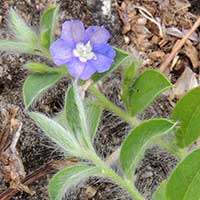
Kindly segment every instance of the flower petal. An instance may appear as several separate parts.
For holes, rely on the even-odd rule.
[[[100,73],[102,73],[108,70],[110,69],[108,68],[110,68],[113,61],[114,60],[104,55],[100,54],[96,54],[98,53],[94,54],[96,55],[96,58],[88,61],[89,64]]]
[[[116,55],[116,53],[114,49],[108,44],[100,44],[102,45],[97,45],[93,48],[93,52],[96,53],[101,54],[108,57],[112,59],[114,59],[114,58]]]
[[[87,40],[91,42],[94,45],[98,45],[103,43],[107,43],[108,39],[110,38],[110,34],[107,29],[103,28],[105,27],[95,26],[90,26],[86,31],[86,36]]]
[[[58,66],[63,65],[61,64],[66,64],[66,62],[68,62],[72,57],[72,49],[69,47],[67,45],[65,41],[61,39],[59,39],[55,41],[51,44],[50,51],[53,58],[54,63]]]
[[[80,79],[85,80],[89,79],[92,75],[93,74],[97,71],[96,70],[91,64],[87,62],[84,69],[83,73],[80,75]]]
[[[85,66],[86,63],[80,61],[78,58],[74,57],[67,63],[67,67],[69,72],[73,77],[80,78],[80,77],[84,70]]]
[[[75,45],[75,43],[83,42],[85,37],[85,29],[83,23],[79,20],[70,20],[72,21],[67,21],[63,23],[62,27],[62,31],[61,38],[66,41],[70,46]]]
[[[71,21],[66,21],[62,24],[62,28],[61,39],[65,40],[67,44],[71,46],[75,46],[73,39],[71,28],[73,22]]]

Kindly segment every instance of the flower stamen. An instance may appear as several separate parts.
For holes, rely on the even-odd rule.
[[[87,62],[88,60],[95,59],[96,57],[92,50],[92,45],[91,47],[90,40],[85,46],[83,43],[79,43],[77,44],[75,49],[73,51],[74,56],[80,58],[78,59],[82,62]]]

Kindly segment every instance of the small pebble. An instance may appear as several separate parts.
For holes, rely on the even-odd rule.
[[[124,40],[125,44],[129,44],[130,42],[130,38],[128,36],[124,35]]]
[[[96,195],[97,191],[94,187],[88,186],[85,192],[86,196],[87,194],[88,199],[90,199],[94,197]]]

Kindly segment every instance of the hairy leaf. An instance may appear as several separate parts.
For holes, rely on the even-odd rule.
[[[6,40],[0,40],[0,51],[6,51],[14,53],[24,53],[36,55],[40,55],[40,52],[35,49],[34,48],[33,46],[27,43],[23,42],[14,41]]]
[[[168,133],[174,127],[174,123],[169,120],[165,119],[151,119],[153,120],[149,120],[142,123],[132,130],[123,143],[121,148],[120,157],[121,166],[127,177],[131,179],[132,180],[137,164],[144,154],[145,151],[148,146],[152,141],[152,140],[156,138],[164,135]]]
[[[14,36],[20,40],[20,41],[24,41],[33,43],[37,42],[38,38],[36,34],[25,22],[13,9],[10,9],[9,18],[10,16],[10,27],[13,32],[16,35]]]
[[[63,150],[67,152],[73,156],[75,156],[79,153],[75,151],[78,147],[78,145],[75,139],[71,133],[65,129],[59,124],[55,121],[49,118],[42,114],[34,112],[30,112],[29,115],[44,132],[48,137],[60,146]]]
[[[30,62],[25,64],[25,68],[26,68],[33,72],[40,73],[56,72],[59,71],[56,69],[60,69],[58,68],[53,68],[48,66],[48,65],[40,63],[36,63]]]
[[[66,129],[68,130],[67,122],[65,112],[62,110],[61,112],[57,113],[53,119],[62,126]]]
[[[158,188],[154,193],[152,199],[153,200],[167,200],[166,193],[166,188],[167,182],[165,181],[163,181]]]
[[[165,90],[171,87],[172,85],[169,81],[163,74],[158,71],[150,69],[151,70],[147,70],[140,75],[136,80],[132,87],[130,88],[129,93],[129,99],[130,105],[128,110],[130,110],[131,115],[134,116],[137,114],[141,113],[153,100]]]
[[[102,110],[100,106],[99,105],[91,104],[87,104],[87,121],[90,135],[92,142],[94,138],[98,128],[100,121],[102,113]]]
[[[24,102],[27,109],[33,102],[36,98],[37,98],[44,92],[51,87],[59,80],[62,78],[62,75],[58,73],[47,73],[45,74],[36,73],[29,75],[25,82],[23,86],[23,94]]]
[[[122,99],[124,102],[127,108],[130,103],[129,102],[129,91],[131,84],[133,81],[133,79],[136,73],[139,63],[137,61],[133,61],[135,62],[132,62],[129,66],[125,67],[123,75],[123,88]]]
[[[76,134],[77,136],[81,136],[81,129],[79,112],[77,106],[74,95],[74,91],[72,86],[70,87],[69,87],[66,93],[65,102],[65,108],[64,106],[66,121],[67,119],[67,125],[69,129],[70,129],[72,133]]]
[[[49,184],[48,189],[50,195],[50,199],[53,200],[62,200],[62,198],[67,190],[68,189],[71,187],[76,185],[81,181],[90,177],[91,176],[96,176],[98,172],[97,168],[93,166],[84,165],[79,164],[71,167],[66,168],[61,170],[55,175],[54,175]]]
[[[200,196],[200,189],[199,191],[200,185],[200,151],[199,149],[194,151],[185,158],[177,167],[172,174],[167,184],[167,191],[166,189],[167,196],[167,200],[199,200]]]
[[[66,117],[68,124],[68,126],[76,136],[80,143],[84,145],[85,147],[89,147],[93,149],[91,142],[91,140],[89,130],[86,111],[84,103],[81,98],[79,93],[80,93],[78,86],[75,84],[73,84],[73,86],[69,88],[66,95],[65,106],[65,111]]]
[[[41,42],[44,47],[49,48],[51,43],[54,41],[54,34],[56,26],[58,11],[58,7],[53,7],[46,9],[41,18],[41,23],[40,21],[41,27]]]
[[[177,141],[177,145],[182,148],[186,147],[194,142],[199,138],[200,134],[200,125],[199,121],[200,117],[200,87],[196,87],[198,88],[193,89],[184,96],[176,105],[174,109],[172,114],[172,118],[179,121],[180,123],[180,128],[177,130],[176,135]]]

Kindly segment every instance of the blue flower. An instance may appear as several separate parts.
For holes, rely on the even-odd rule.
[[[107,43],[110,36],[109,32],[103,27],[99,26],[91,26],[85,30],[84,26],[82,22],[78,20],[74,20],[70,21],[63,22],[62,29],[62,33],[60,38],[53,42],[50,48],[50,51],[53,58],[54,63],[58,66],[66,64],[69,72],[72,76],[80,79],[85,80],[89,79],[95,72],[102,73],[106,71],[110,68],[116,54],[113,48]]]

